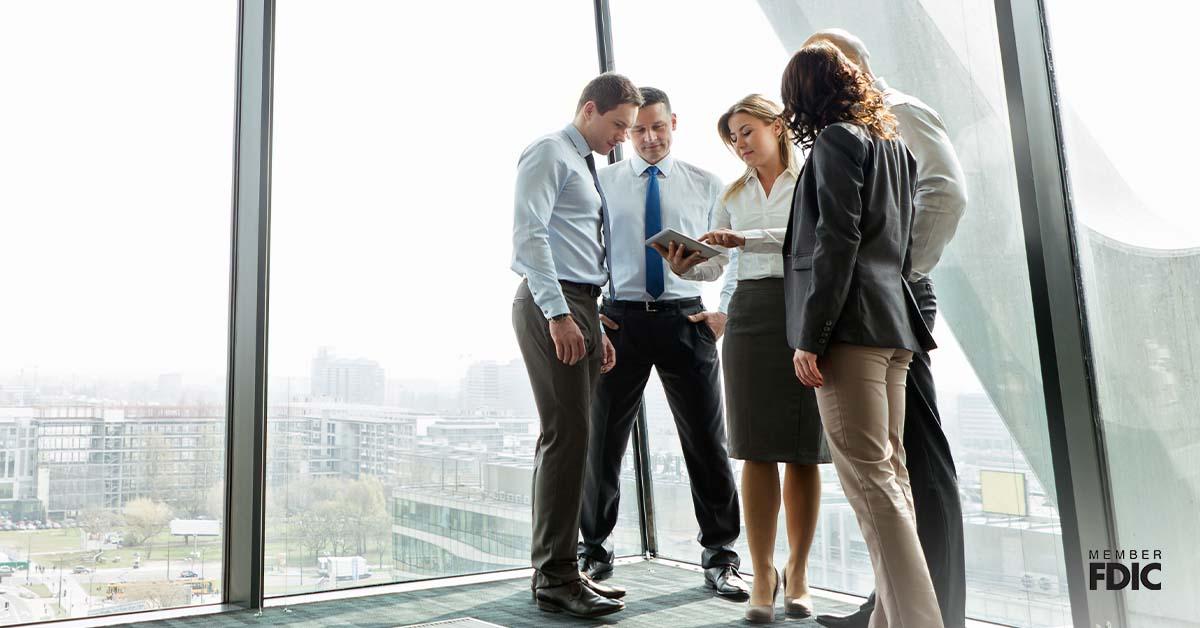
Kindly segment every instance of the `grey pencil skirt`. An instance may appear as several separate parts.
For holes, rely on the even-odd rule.
[[[801,384],[795,375],[792,359],[793,351],[787,341],[783,279],[767,279],[739,281],[730,303],[722,357],[730,457],[737,459],[764,462],[812,464],[830,463],[831,459],[824,437],[814,391]]]

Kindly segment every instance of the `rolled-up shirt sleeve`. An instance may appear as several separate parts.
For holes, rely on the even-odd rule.
[[[549,239],[549,224],[557,198],[571,172],[552,143],[544,141],[530,146],[521,156],[518,163],[515,193],[512,269],[526,278],[534,300],[547,318],[570,313],[559,282]]]
[[[782,254],[784,248],[783,241],[786,236],[787,228],[774,228],[770,229],[752,229],[741,232],[746,241],[743,250],[748,253],[773,254]]]
[[[940,259],[946,246],[953,237],[967,204],[965,178],[955,150],[941,120],[934,111],[908,103],[901,103],[890,108],[898,121],[901,136],[917,163],[916,191],[913,202],[916,211],[912,228],[912,268],[909,279],[914,281],[929,275]]]

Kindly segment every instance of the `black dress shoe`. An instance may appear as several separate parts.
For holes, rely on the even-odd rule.
[[[594,581],[598,582],[606,579],[612,575],[613,571],[613,564],[582,555],[578,560],[578,567],[580,572],[588,575]]]
[[[717,595],[736,600],[744,600],[749,598],[749,587],[739,574],[736,567],[727,565],[705,569],[705,582],[708,587],[714,589]]]
[[[872,611],[860,609],[849,615],[845,616],[839,616],[824,614],[818,615],[816,618],[817,623],[828,628],[868,628],[871,612]]]
[[[585,586],[601,596],[610,599],[616,599],[623,598],[626,594],[626,590],[620,586],[602,584],[597,582],[585,573],[581,572],[581,579]]]
[[[622,601],[610,599],[601,596],[585,585],[581,579],[553,587],[542,587],[535,590],[534,596],[538,609],[549,612],[565,612],[573,616],[583,618],[593,618],[608,615],[624,609],[625,605]]]

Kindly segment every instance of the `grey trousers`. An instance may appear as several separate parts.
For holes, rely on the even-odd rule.
[[[584,335],[587,351],[586,357],[571,367],[558,360],[546,317],[533,299],[526,282],[522,282],[514,299],[512,316],[514,329],[530,381],[539,416],[541,431],[537,442],[533,474],[531,563],[535,570],[533,584],[534,588],[554,586],[580,579],[576,554],[590,428],[591,404],[599,378],[602,355],[602,340],[597,305],[598,287],[563,282],[563,291],[572,315]]]

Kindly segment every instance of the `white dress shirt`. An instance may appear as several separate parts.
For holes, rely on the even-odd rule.
[[[610,298],[627,301],[655,301],[646,291],[646,250],[650,251],[657,262],[663,264],[664,291],[657,299],[664,300],[699,297],[701,292],[698,285],[674,275],[659,254],[645,245],[645,207],[650,175],[646,171],[651,165],[636,154],[599,171],[599,177],[611,218],[612,281],[605,293]],[[657,163],[662,229],[671,228],[693,238],[709,232],[715,208],[723,190],[720,179],[713,174],[669,155]]]
[[[526,277],[533,298],[547,318],[570,312],[558,280],[601,286],[607,282],[601,231],[601,199],[585,159],[592,151],[573,123],[562,130],[540,138],[527,147],[519,159],[515,195],[512,270]]]
[[[772,186],[770,194],[765,194],[756,171],[747,176],[745,185],[716,206],[713,229],[731,229],[741,233],[746,238],[746,245],[732,255],[728,274],[739,281],[783,277],[782,243],[791,211],[794,191],[802,162],[795,154],[790,167],[778,176]],[[719,278],[725,259],[715,258],[698,265],[685,274],[683,278],[701,281],[713,281]],[[722,295],[722,311],[727,311],[728,300],[736,283],[728,280]]]
[[[933,109],[918,99],[889,87],[882,78],[876,78],[875,87],[883,92],[885,103],[899,122],[899,133],[917,162],[917,177],[914,203],[915,214],[912,229],[912,268],[909,279],[915,281],[927,276],[937,264],[946,246],[954,235],[967,203],[965,180],[958,158],[940,117]]]

